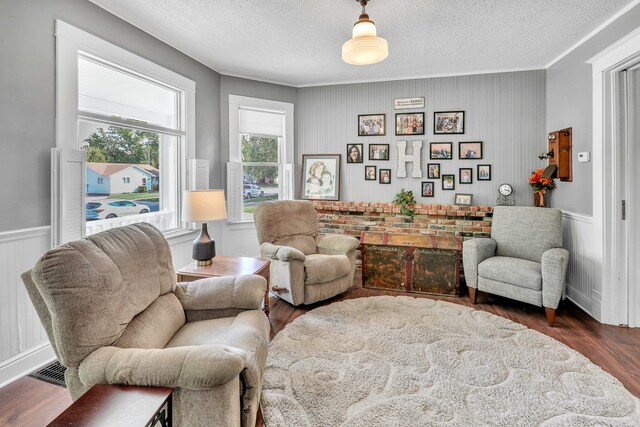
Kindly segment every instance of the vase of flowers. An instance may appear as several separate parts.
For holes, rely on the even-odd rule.
[[[534,189],[533,198],[533,202],[534,206],[539,207],[549,207],[548,195],[545,202],[545,194],[550,191],[556,188],[556,184],[552,178],[547,178],[542,176],[544,169],[536,169],[529,178],[529,185]]]

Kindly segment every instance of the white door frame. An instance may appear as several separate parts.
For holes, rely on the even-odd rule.
[[[593,79],[593,219],[595,252],[602,261],[601,271],[595,270],[600,277],[602,291],[600,319],[601,323],[617,325],[628,323],[629,318],[638,319],[637,313],[640,308],[635,304],[629,304],[629,292],[627,274],[626,249],[620,235],[623,229],[620,219],[622,214],[621,203],[619,167],[621,134],[619,125],[620,99],[618,73],[640,60],[640,28],[638,28],[586,62],[592,64]],[[627,309],[636,310],[631,314]],[[631,324],[636,327],[640,324]]]

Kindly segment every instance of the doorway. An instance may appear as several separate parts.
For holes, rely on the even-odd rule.
[[[599,309],[597,319],[606,324],[640,327],[640,140],[640,27],[587,61],[593,67],[593,232],[595,269],[599,271],[594,288],[594,300]]]
[[[640,326],[640,159],[640,62],[620,71],[621,111],[619,126],[621,137],[620,141],[623,146],[621,150],[622,157],[619,178],[623,191],[623,197],[620,202],[622,212],[620,218],[623,225],[620,230],[622,265],[623,292],[625,287],[627,296],[626,307],[621,307],[622,311],[626,313],[627,320],[626,324],[630,326]]]

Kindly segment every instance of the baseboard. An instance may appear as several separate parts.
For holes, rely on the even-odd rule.
[[[577,306],[588,314],[595,319],[598,320],[594,315],[592,310],[593,306],[593,301],[589,298],[581,293],[567,286],[567,298]]]
[[[50,344],[46,343],[29,350],[18,354],[4,361],[0,365],[0,388],[1,388],[35,370],[53,361],[56,357]]]

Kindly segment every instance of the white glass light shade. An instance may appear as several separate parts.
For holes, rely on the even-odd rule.
[[[366,65],[378,63],[388,57],[388,44],[385,39],[377,36],[376,28],[374,22],[368,19],[367,14],[362,14],[359,20],[354,25],[352,33],[352,38],[343,44],[342,49],[342,59],[347,63],[354,65]]]
[[[183,194],[182,216],[184,222],[205,222],[222,220],[227,218],[224,194],[224,190],[195,190],[191,191],[185,191]]]

